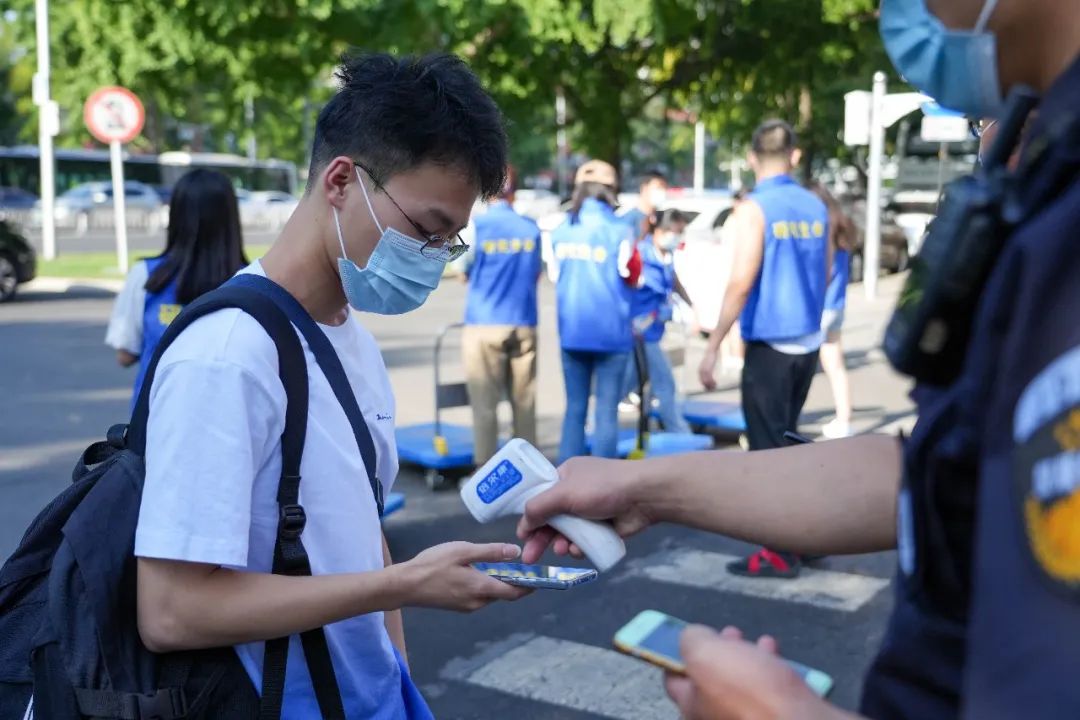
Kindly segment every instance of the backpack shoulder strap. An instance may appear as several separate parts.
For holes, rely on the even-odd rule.
[[[307,519],[303,507],[299,504],[300,470],[305,440],[308,409],[308,374],[303,349],[288,317],[273,299],[250,288],[227,284],[190,303],[169,326],[153,355],[128,429],[127,448],[140,455],[144,455],[150,395],[156,370],[161,358],[171,343],[194,321],[219,310],[233,308],[241,310],[257,320],[274,342],[279,357],[279,375],[287,395],[284,430],[281,437],[282,469],[278,490],[279,519],[272,573],[291,575],[311,575],[310,561],[300,539]],[[319,628],[302,634],[303,647],[323,717],[344,719],[344,712],[324,631]],[[280,716],[284,689],[289,638],[267,641],[264,660],[263,689],[260,705],[260,720],[277,720]]]
[[[371,433],[340,360],[329,339],[303,306],[287,291],[275,282],[263,276],[248,273],[235,276],[227,285],[252,288],[267,295],[282,309],[304,336],[330,386],[349,421],[365,467],[380,518],[384,511],[384,498],[383,487],[377,476],[377,459],[375,446]]]

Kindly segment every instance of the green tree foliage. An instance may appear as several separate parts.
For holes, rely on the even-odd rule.
[[[304,162],[316,111],[332,91],[331,75],[338,55],[350,47],[415,54],[442,49],[465,57],[507,113],[515,160],[527,171],[550,165],[554,154],[554,101],[560,89],[567,99],[573,150],[617,162],[643,155],[669,158],[689,136],[678,117],[700,117],[726,147],[744,144],[753,126],[764,117],[777,114],[798,124],[815,156],[835,153],[846,91],[868,86],[871,71],[888,67],[876,35],[876,0],[414,0],[266,0],[243,4],[213,0],[53,0],[52,9],[53,95],[62,107],[61,145],[78,146],[92,142],[82,124],[82,103],[97,86],[120,83],[139,94],[147,108],[147,127],[137,146],[144,150],[243,148],[246,99],[253,99],[259,153]],[[15,97],[20,122],[0,122],[0,132],[34,134],[28,88],[34,43],[33,0],[0,0],[0,10],[13,20],[0,30],[0,112]],[[29,53],[19,62],[10,61],[19,48]]]

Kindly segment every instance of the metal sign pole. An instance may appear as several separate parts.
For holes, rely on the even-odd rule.
[[[36,0],[35,10],[37,53],[37,71],[33,88],[34,102],[39,108],[39,147],[41,230],[43,257],[50,261],[56,257],[55,222],[55,190],[53,137],[57,131],[55,104],[50,99],[50,56],[48,10],[48,0]]]
[[[882,171],[884,144],[885,124],[883,115],[886,93],[886,75],[878,71],[874,76],[870,118],[869,159],[866,205],[866,214],[864,248],[864,285],[866,297],[871,300],[876,297],[880,262],[880,234]]]
[[[120,141],[113,141],[109,143],[114,206],[114,217],[118,265],[121,273],[127,273],[129,265],[126,220],[124,183],[122,155],[122,147]]]

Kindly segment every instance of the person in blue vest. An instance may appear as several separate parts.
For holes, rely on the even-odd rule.
[[[999,117],[1011,127],[988,152],[992,176],[953,187],[965,208],[950,203],[953,223],[935,224],[922,252],[967,242],[956,266],[966,269],[975,258],[989,259],[986,274],[967,287],[954,328],[965,327],[971,335],[943,356],[928,351],[917,372],[918,421],[910,437],[866,435],[757,453],[701,453],[631,462],[581,458],[560,468],[560,482],[528,503],[518,534],[530,541],[522,560],[535,563],[549,543],[562,553],[572,548],[549,527],[546,519],[567,512],[612,523],[625,536],[661,522],[679,522],[741,539],[801,549],[805,553],[860,553],[898,549],[895,597],[888,627],[864,684],[860,715],[878,720],[940,720],[1016,718],[1046,720],[1076,716],[1080,703],[1080,642],[1080,461],[1080,260],[1075,231],[1080,222],[1080,31],[1074,6],[1059,0],[882,0],[880,22],[886,49],[901,76],[943,105],[974,117]],[[855,716],[814,696],[776,655],[775,639],[744,639],[734,627],[720,633],[697,626],[684,632],[679,643],[687,673],[666,678],[667,690],[687,719],[785,717],[849,720]],[[1004,103],[1005,95],[1025,86],[1039,94],[1038,115],[1024,135],[1016,170],[1003,168],[1025,109],[1022,103]],[[897,311],[941,312],[923,292],[905,294]],[[951,281],[932,275],[908,278],[913,292]]]
[[[853,246],[855,227],[836,199],[821,183],[816,182],[809,184],[808,188],[825,203],[829,214],[829,241],[832,254],[832,267],[829,279],[821,325],[823,340],[819,353],[820,363],[829,381],[834,400],[835,417],[822,427],[822,435],[828,439],[837,439],[850,436],[852,432],[851,424],[852,410],[851,390],[843,352],[841,337],[846,301],[846,292],[850,277],[850,252]]]
[[[637,205],[621,215],[622,219],[634,228],[635,237],[638,237],[647,231],[649,224],[666,201],[669,186],[667,178],[661,171],[654,169],[646,173],[640,180]]]
[[[688,219],[685,214],[675,209],[668,209],[657,214],[647,223],[644,237],[637,243],[642,261],[642,274],[632,299],[632,324],[636,337],[644,343],[650,396],[644,402],[657,401],[660,419],[665,431],[679,433],[690,433],[689,425],[681,413],[677,402],[675,381],[670,362],[660,344],[667,324],[672,316],[673,295],[677,294],[688,306],[692,306],[689,296],[677,277],[674,267],[674,252],[681,244]],[[626,369],[625,390],[636,390],[640,385],[636,364],[632,357]]]
[[[585,428],[590,394],[595,393],[592,454],[603,457],[616,456],[618,428],[618,403],[621,398],[626,365],[633,347],[631,319],[631,298],[641,272],[641,261],[635,247],[635,236],[630,226],[615,215],[618,178],[614,167],[604,161],[592,160],[582,165],[576,173],[572,207],[566,222],[552,233],[552,247],[559,274],[556,288],[558,321],[567,406],[563,425],[559,456],[563,459],[586,454]]]
[[[466,273],[468,283],[463,340],[463,357],[473,417],[474,461],[477,466],[484,464],[496,452],[498,432],[497,406],[504,394],[509,398],[512,410],[513,435],[536,444],[535,388],[537,360],[537,284],[542,270],[541,261],[540,231],[536,223],[513,210],[516,176],[513,168],[508,168],[505,185],[486,211],[475,219],[475,244]]]
[[[767,120],[754,131],[749,159],[757,184],[747,200],[734,210],[736,246],[734,263],[717,326],[711,334],[707,350],[698,371],[706,389],[716,389],[715,368],[720,343],[738,317],[746,346],[741,383],[741,401],[751,451],[783,447],[785,432],[795,431],[814,374],[822,341],[821,323],[829,272],[828,213],[825,204],[790,175],[800,156],[793,127],[781,120]],[[792,553],[765,549],[728,565],[731,572],[748,576],[793,578],[799,573],[800,559]]]
[[[116,350],[118,363],[124,367],[139,365],[134,385],[132,405],[138,396],[148,364],[158,343],[169,324],[185,305],[219,286],[248,263],[244,250],[236,195],[228,177],[214,170],[196,169],[187,173],[176,183],[171,195],[166,247],[162,254],[136,263],[128,273],[123,288],[116,298],[106,336],[106,344]]]

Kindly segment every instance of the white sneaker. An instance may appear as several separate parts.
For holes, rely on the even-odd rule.
[[[849,437],[853,434],[850,423],[842,422],[835,418],[821,428],[821,432],[824,437],[828,439],[839,439]]]
[[[621,413],[635,413],[639,410],[641,401],[639,395],[634,392],[630,392],[618,405],[618,411]]]

